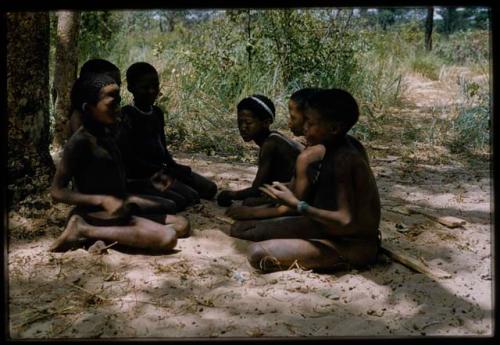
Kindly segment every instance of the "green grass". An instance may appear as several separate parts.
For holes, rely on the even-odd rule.
[[[443,64],[434,54],[428,53],[416,53],[414,57],[410,61],[410,67],[412,71],[432,80],[439,80],[439,75],[441,68]]]
[[[264,94],[274,101],[277,111],[277,118],[273,128],[285,131],[288,115],[287,104],[289,96],[299,88],[309,86],[344,87],[354,95],[360,107],[360,121],[352,130],[363,142],[377,139],[381,134],[381,127],[392,108],[401,106],[401,96],[404,91],[403,76],[409,72],[418,73],[432,80],[438,80],[441,68],[446,62],[472,66],[474,70],[489,71],[487,32],[475,31],[452,35],[449,39],[435,34],[435,48],[430,54],[423,51],[423,37],[421,24],[414,23],[391,30],[363,30],[353,25],[330,33],[339,39],[329,41],[314,17],[292,18],[297,21],[297,27],[278,26],[278,29],[290,36],[288,42],[282,37],[273,37],[274,31],[269,18],[253,22],[252,33],[254,52],[252,63],[248,63],[247,47],[248,39],[244,20],[232,20],[223,16],[206,22],[188,25],[179,23],[173,32],[161,32],[156,28],[146,30],[139,27],[128,27],[114,33],[111,41],[92,43],[87,34],[80,56],[80,66],[86,58],[95,57],[109,59],[121,69],[124,82],[122,88],[123,104],[129,103],[132,98],[126,88],[125,71],[133,62],[146,61],[156,66],[160,76],[161,94],[156,102],[165,112],[166,132],[172,146],[181,150],[203,152],[208,154],[234,156],[244,158],[245,147],[236,128],[236,105],[242,98],[254,93]],[[450,132],[450,145],[458,149],[463,146],[478,147],[487,143],[486,120],[489,109],[482,105],[469,105],[459,112]],[[438,143],[445,126],[441,120],[436,120],[427,128],[410,127],[401,132],[402,139]],[[276,42],[283,45],[289,44],[290,54],[279,55],[275,46]],[[332,47],[331,56],[324,52],[329,43]],[[475,90],[473,85],[468,87],[470,93]],[[118,20],[121,12],[113,12]],[[282,24],[278,19],[272,23]]]

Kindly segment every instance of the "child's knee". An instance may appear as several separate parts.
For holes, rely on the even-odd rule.
[[[248,252],[247,256],[248,260],[252,267],[253,267],[257,269],[262,269],[261,264],[262,260],[268,255],[264,248],[258,243],[252,243],[248,248]]]
[[[177,237],[188,237],[190,234],[190,223],[188,219],[182,216],[167,216],[166,224],[167,222],[167,224],[172,226],[176,233]]]
[[[177,238],[176,231],[170,228],[167,228],[166,230],[159,241],[158,246],[160,250],[171,250],[176,246],[177,242]]]
[[[230,232],[230,236],[234,237],[239,238],[241,237],[244,231],[243,228],[243,223],[238,221],[231,225]]]
[[[214,182],[210,181],[208,181],[207,185],[206,190],[203,191],[203,195],[200,196],[204,198],[209,200],[213,199],[217,192],[217,186]]]

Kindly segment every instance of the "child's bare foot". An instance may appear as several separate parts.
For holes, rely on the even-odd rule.
[[[54,243],[50,246],[49,251],[54,252],[61,252],[70,249],[85,239],[80,233],[79,226],[84,222],[81,216],[73,215],[70,219],[63,233],[56,239]]]

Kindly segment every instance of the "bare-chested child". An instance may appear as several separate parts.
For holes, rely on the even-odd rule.
[[[357,121],[359,115],[357,103],[348,92],[337,89],[328,89],[317,92],[309,100],[305,112],[306,120],[304,128],[306,138],[309,145],[323,144],[325,150],[318,176],[306,197],[300,201],[286,186],[278,182],[262,187],[262,190],[292,209],[296,209],[300,216],[282,217],[256,221],[240,221],[234,224],[231,230],[233,236],[258,242],[249,247],[248,259],[253,267],[266,271],[285,269],[296,261],[302,267],[313,269],[330,269],[347,265],[356,267],[368,265],[375,262],[379,244],[380,201],[375,180],[368,161],[360,150],[347,138],[346,133]]]
[[[301,144],[289,139],[279,132],[270,130],[270,126],[275,117],[275,108],[273,102],[268,98],[262,95],[254,95],[243,99],[237,104],[237,118],[239,131],[242,138],[245,142],[253,141],[260,147],[257,173],[251,187],[239,191],[225,190],[218,194],[217,201],[220,206],[230,206],[233,200],[244,200],[242,205],[257,204],[267,201],[263,200],[262,195],[259,189],[263,184],[275,181],[289,182],[292,177],[296,158],[303,148]]]
[[[285,205],[265,205],[269,207],[255,207],[242,205],[232,207],[227,210],[226,215],[238,220],[249,219],[256,219],[269,218],[283,216],[290,214],[295,214],[295,210],[292,210]],[[304,115],[303,114],[305,105],[307,100],[311,95],[319,90],[318,88],[305,88],[297,91],[292,94],[288,102],[289,114],[289,118],[288,125],[290,129],[295,136],[303,136]],[[308,147],[300,153],[295,164],[295,173],[290,182],[290,189],[297,195],[304,195],[308,183],[303,181],[307,176],[300,171],[300,167],[304,166],[308,166],[314,161],[320,161],[324,152],[323,145],[317,145],[312,147]]]
[[[313,183],[317,177],[325,151],[324,145],[319,144],[317,145],[308,146],[298,155],[295,167],[295,173],[290,183],[290,188],[296,197],[300,199],[306,196],[309,185]],[[304,136],[305,109],[308,99],[315,93],[321,90],[320,88],[303,88],[293,93],[288,101],[289,117],[288,126],[295,136]],[[230,208],[226,213],[230,217],[240,220],[251,219],[261,219],[279,217],[289,215],[297,215],[297,211],[285,205],[277,205],[269,207],[259,207],[239,206]],[[361,143],[355,138],[349,135],[345,135],[348,139],[361,153],[368,160],[367,154]]]
[[[122,108],[123,119],[119,143],[123,156],[128,178],[128,188],[131,192],[158,196],[170,199],[175,202],[178,212],[190,205],[199,203],[200,197],[206,199],[212,199],[217,191],[217,185],[205,177],[195,172],[188,166],[177,163],[168,151],[164,129],[165,123],[163,111],[158,107],[154,105],[159,93],[159,77],[155,67],[145,62],[139,62],[131,65],[128,69],[126,74],[128,90],[132,93],[134,98],[133,103]],[[169,180],[166,184],[155,183],[162,179]]]
[[[54,200],[77,206],[70,213],[68,222],[64,231],[51,247],[50,251],[64,251],[82,243],[86,240],[102,240],[106,242],[116,242],[121,245],[158,251],[170,250],[176,246],[177,238],[189,235],[189,224],[186,218],[167,214],[171,206],[167,200],[159,198],[131,195],[126,192],[125,175],[119,150],[112,132],[113,126],[120,111],[120,90],[114,79],[104,74],[90,74],[83,79],[81,84],[82,108],[82,125],[74,134],[65,146],[62,158],[57,168],[51,190]],[[73,190],[68,187],[72,179]]]
[[[80,85],[85,76],[89,74],[106,74],[114,79],[118,86],[121,86],[121,78],[120,71],[116,65],[104,59],[91,59],[84,63],[81,68],[78,79],[75,82],[71,91],[71,110],[69,123],[70,127],[70,136],[75,133],[82,124],[82,112],[81,108],[82,102],[80,92]]]

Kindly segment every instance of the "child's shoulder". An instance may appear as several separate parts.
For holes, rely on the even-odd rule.
[[[324,155],[325,155],[326,149],[324,145],[320,144],[317,145],[309,146],[304,149],[299,155],[297,159],[302,163],[309,163],[323,159]]]
[[[133,111],[134,109],[134,107],[133,106],[129,104],[129,105],[122,106],[121,108],[121,112],[124,113],[129,113]]]
[[[83,127],[81,127],[73,134],[65,145],[65,150],[71,150],[71,151],[84,149],[86,147],[90,147],[91,144],[96,144],[97,138],[93,135]]]
[[[264,144],[267,145],[272,145],[278,147],[282,146],[287,147],[291,147],[299,151],[302,151],[303,147],[301,144],[288,137],[281,133],[277,131],[272,131],[266,140]]]
[[[357,165],[361,163],[365,163],[367,161],[364,157],[362,152],[356,146],[352,144],[350,138],[346,138],[346,140],[339,145],[335,150],[332,150],[333,156],[332,158],[338,163],[340,163],[343,165],[349,164],[352,165]]]
[[[152,108],[154,113],[158,113],[163,114],[163,110],[159,107],[155,105],[153,105]]]

